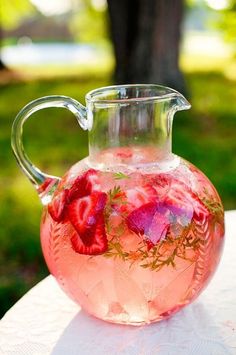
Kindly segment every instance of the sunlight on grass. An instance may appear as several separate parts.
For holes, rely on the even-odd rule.
[[[14,70],[18,71],[22,74],[28,76],[35,79],[40,78],[40,79],[45,78],[50,79],[48,78],[59,77],[57,78],[64,77],[77,76],[81,78],[85,77],[86,78],[95,75],[101,76],[101,74],[106,75],[112,71],[113,65],[113,61],[109,59],[102,61],[96,65],[92,66],[90,64],[76,65],[70,65],[66,66],[60,65],[37,66],[38,67],[32,66],[21,66],[17,67],[17,66],[13,67]]]
[[[233,62],[228,63],[225,67],[223,71],[225,76],[227,79],[236,81],[236,61],[231,61]]]
[[[233,63],[233,62],[232,58],[224,57],[219,56],[219,57],[212,58],[212,56],[203,55],[201,54],[193,56],[189,54],[185,54],[181,56],[180,61],[180,65],[183,71],[187,73],[217,71],[224,73],[225,67]]]
[[[102,75],[106,76],[111,73],[114,67],[114,59],[110,52],[106,52],[97,56],[95,61],[86,63],[77,64],[61,65],[63,64],[35,65],[12,65],[9,67],[17,73],[20,78],[27,80],[46,79],[50,79],[55,77],[60,78],[67,77],[71,77],[90,78],[94,76],[98,76],[101,77]]]
[[[15,207],[19,206],[29,214],[33,214],[39,210],[40,201],[35,190],[32,185],[26,177],[21,173],[12,180],[8,191],[14,201],[14,205]]]
[[[15,72],[19,79],[30,80],[59,78],[80,78],[81,80],[93,77],[99,77],[103,76],[106,77],[111,74],[114,68],[114,59],[110,54],[102,58],[98,58],[97,64],[92,65],[89,63],[84,63],[80,65],[46,65],[32,66],[16,65],[11,67]],[[184,53],[180,56],[180,67],[185,73],[206,72],[221,72],[227,78],[230,80],[236,80],[236,61],[234,57],[226,56],[217,56],[213,57],[206,54],[193,55]]]

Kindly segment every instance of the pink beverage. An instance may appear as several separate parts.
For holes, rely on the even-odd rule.
[[[223,246],[224,226],[223,209],[219,196],[211,183],[197,168],[173,154],[162,164],[154,163],[158,155],[158,150],[149,147],[143,148],[124,148],[109,148],[100,152],[94,164],[87,158],[73,166],[61,181],[49,204],[45,207],[41,225],[41,240],[44,256],[50,271],[55,277],[64,291],[85,310],[96,317],[111,322],[137,325],[161,320],[171,315],[195,299],[208,283],[217,267]],[[114,165],[109,164],[111,158],[115,161]]]
[[[194,166],[172,153],[172,123],[175,112],[190,108],[190,104],[181,94],[170,88],[156,85],[143,84],[106,87],[93,90],[86,95],[86,107],[71,98],[63,96],[44,97],[30,103],[20,111],[14,122],[12,132],[12,145],[15,156],[23,171],[34,185],[44,206],[41,228],[41,243],[47,265],[64,291],[87,312],[99,318],[110,322],[136,325],[159,321],[171,315],[195,299],[208,283],[218,264],[222,250],[224,235],[224,216],[222,204],[216,190],[207,178]],[[65,107],[74,114],[81,128],[88,131],[89,151],[88,157],[73,166],[62,179],[45,173],[36,168],[24,152],[22,140],[23,125],[33,112],[48,107]]]

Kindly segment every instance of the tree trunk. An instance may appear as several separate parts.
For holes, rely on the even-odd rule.
[[[111,33],[114,45],[114,49],[116,61],[115,80],[116,84],[133,83],[155,83],[170,86],[182,92],[185,92],[185,85],[182,73],[180,71],[178,63],[179,55],[179,46],[181,35],[181,25],[184,8],[183,0],[108,0],[108,9],[110,17]]]
[[[2,61],[0,57],[0,71],[3,70],[7,69],[7,68],[3,62]]]

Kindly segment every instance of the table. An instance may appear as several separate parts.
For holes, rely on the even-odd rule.
[[[47,277],[33,288],[14,305],[0,321],[0,354],[9,355],[88,355],[121,355],[177,355],[221,355],[236,354],[236,211],[227,211],[226,216],[226,240],[224,253],[219,267],[210,285],[194,303],[182,310],[170,319],[158,323],[140,327],[136,327],[108,324],[86,314],[62,292],[52,276]]]

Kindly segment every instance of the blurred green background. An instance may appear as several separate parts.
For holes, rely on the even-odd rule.
[[[12,121],[21,108],[30,101],[41,96],[57,94],[68,95],[84,103],[84,96],[89,90],[113,83],[114,57],[107,22],[107,5],[105,0],[62,0],[58,1],[16,0],[12,1],[2,0],[1,35],[1,57],[4,68],[0,72],[0,159],[1,163],[0,182],[0,244],[0,315],[4,314],[26,291],[48,274],[41,252],[39,233],[40,216],[42,207],[35,191],[30,183],[17,166],[10,147],[10,138]],[[192,105],[191,111],[177,113],[174,124],[173,139],[173,151],[195,164],[212,180],[222,198],[226,210],[236,208],[236,57],[235,5],[233,1],[222,0],[192,1],[186,3],[185,16],[182,27],[182,36],[180,56],[180,66],[186,80],[187,94]],[[26,151],[34,163],[43,171],[60,176],[74,163],[87,155],[87,134],[79,128],[72,114],[62,109],[48,109],[34,115],[30,121],[26,123],[24,134]]]

